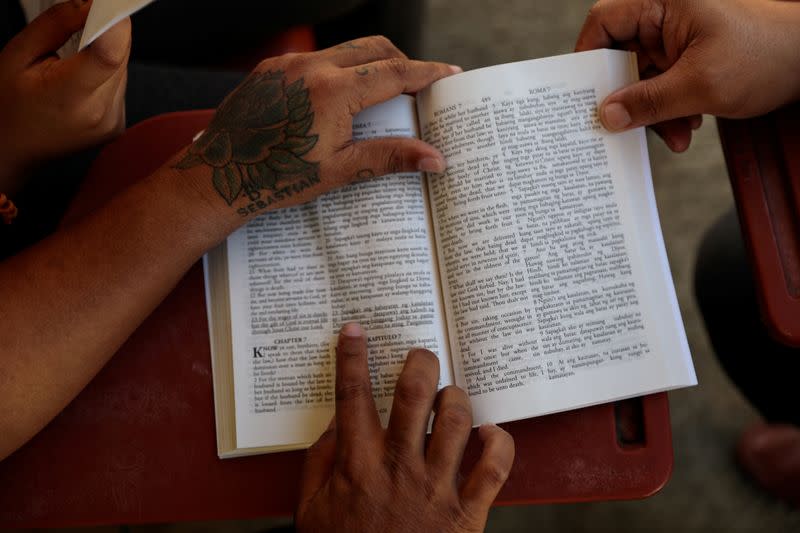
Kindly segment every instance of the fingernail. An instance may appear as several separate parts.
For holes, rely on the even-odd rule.
[[[458,74],[463,72],[463,70],[460,66],[454,65],[449,65],[449,68],[452,74]]]
[[[360,324],[354,322],[350,322],[345,324],[340,330],[340,334],[347,337],[355,338],[359,338],[364,336],[364,331]]]
[[[478,429],[479,436],[483,438],[487,437],[490,434],[496,431],[502,429],[495,424],[489,423],[485,423],[480,425]]]
[[[423,172],[442,173],[446,170],[446,163],[443,159],[435,158],[422,158],[418,163],[418,170]]]
[[[604,105],[602,112],[602,121],[608,130],[613,131],[619,131],[624,129],[631,125],[632,120],[630,115],[623,105],[617,102]]]

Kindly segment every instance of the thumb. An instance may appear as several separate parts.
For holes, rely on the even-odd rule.
[[[79,75],[67,76],[84,89],[93,90],[102,85],[122,69],[127,67],[131,44],[131,19],[127,17],[117,23],[83,50],[63,62],[62,68],[65,73],[79,73]]]
[[[670,69],[652,78],[634,83],[615,92],[606,98],[599,108],[599,119],[608,131],[616,132],[642,126],[647,126],[673,119],[703,113],[703,103],[700,97],[702,92],[697,88],[696,77],[684,59],[680,59]]]
[[[346,176],[355,176],[362,179],[403,172],[443,172],[447,169],[445,159],[437,149],[421,140],[410,138],[381,138],[358,141],[351,145],[348,151],[342,153],[344,158],[341,165],[337,165],[339,173]]]
[[[85,23],[92,3],[74,0],[57,4],[42,13],[9,42],[8,47],[24,64],[29,65],[43,56],[53,54],[67,42],[73,34],[81,30]]]

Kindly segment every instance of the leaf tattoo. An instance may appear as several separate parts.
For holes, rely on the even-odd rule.
[[[309,91],[301,78],[288,85],[283,71],[252,73],[240,86],[223,101],[206,131],[189,149],[187,155],[175,166],[182,170],[205,164],[212,168],[212,182],[215,189],[230,206],[242,194],[255,201],[260,198],[262,190],[277,192],[285,189],[285,182],[301,179],[313,183],[318,182],[318,164],[301,158],[316,146],[318,135],[308,135],[315,117],[309,98]]]

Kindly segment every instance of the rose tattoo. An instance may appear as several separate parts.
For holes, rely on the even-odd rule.
[[[240,87],[224,100],[205,132],[189,149],[188,154],[175,166],[184,170],[204,163],[213,169],[213,186],[229,205],[243,194],[253,200],[258,200],[261,190],[276,191],[292,180],[317,178],[318,164],[301,158],[317,144],[318,136],[308,134],[314,119],[307,89],[302,78],[288,85],[283,70],[252,73]]]

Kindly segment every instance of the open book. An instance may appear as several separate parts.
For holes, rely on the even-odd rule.
[[[405,95],[360,113],[353,122],[356,140],[377,136],[420,136],[443,151],[450,166],[444,175],[398,174],[355,184],[303,206],[266,213],[239,230],[205,258],[219,456],[226,457],[307,447],[321,434],[334,413],[334,351],[336,333],[345,321],[359,321],[368,331],[373,392],[384,424],[389,414],[395,382],[410,346],[423,346],[440,355],[440,387],[455,383],[470,394],[475,424],[509,421],[695,384],[696,380],[669,270],[657,214],[643,129],[611,135],[597,121],[597,105],[612,91],[638,79],[634,53],[600,50],[484,68],[440,80],[413,98]]]

